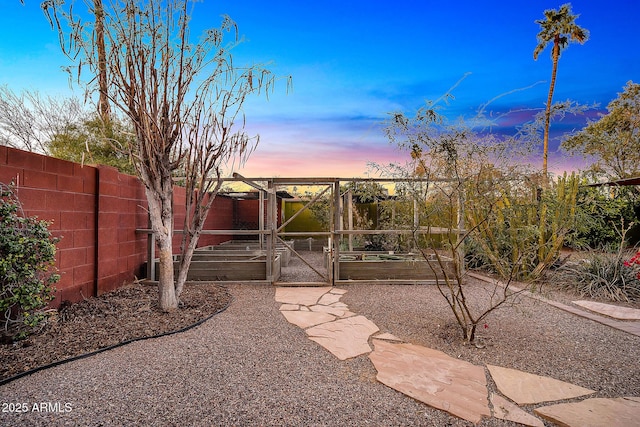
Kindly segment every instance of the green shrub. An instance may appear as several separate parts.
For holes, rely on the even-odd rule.
[[[46,320],[44,309],[49,301],[53,299],[53,286],[59,279],[54,264],[57,239],[52,237],[48,229],[49,223],[39,220],[35,217],[24,217],[18,198],[12,188],[0,182],[0,325],[3,330],[2,334],[11,337],[23,338],[31,331]]]
[[[611,189],[588,187],[583,185],[579,189],[577,197],[576,222],[572,231],[567,235],[566,246],[576,249],[602,249],[608,251],[617,249],[619,238],[618,228],[620,224],[628,225],[640,219],[636,211],[639,202],[633,200],[632,192],[625,189],[616,189],[617,197],[611,197]]]

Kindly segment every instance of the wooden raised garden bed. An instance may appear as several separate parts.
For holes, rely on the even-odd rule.
[[[339,281],[405,281],[409,283],[418,282],[435,282],[436,278],[443,281],[446,272],[450,278],[453,267],[452,259],[444,258],[444,268],[441,268],[435,258],[431,258],[427,261],[421,255],[413,254],[400,254],[370,253],[364,252],[358,253],[349,252],[340,254],[339,265]]]
[[[265,254],[222,254],[218,255],[214,252],[210,253],[196,252],[192,261],[186,279],[190,281],[242,282],[245,281],[267,281],[267,260]],[[274,280],[279,279],[281,272],[281,259],[280,255],[276,255],[273,267],[273,272]],[[176,273],[179,265],[179,260],[174,256],[174,270]],[[159,272],[159,261],[156,259],[156,272]]]

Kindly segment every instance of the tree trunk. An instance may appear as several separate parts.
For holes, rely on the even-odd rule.
[[[159,245],[159,258],[160,262],[159,271],[159,282],[158,286],[159,300],[159,306],[161,310],[166,311],[174,310],[178,308],[178,298],[176,294],[174,283],[174,272],[171,239],[164,239]]]
[[[199,237],[199,233],[192,237],[186,249],[183,249],[181,256],[180,267],[178,271],[178,275],[175,286],[176,291],[176,295],[179,297],[183,290],[184,285],[186,282],[189,269],[195,249]]]
[[[543,181],[542,184],[544,188],[548,188],[548,154],[549,134],[551,113],[552,101],[555,86],[560,46],[559,34],[555,36],[552,57],[552,73],[548,96],[545,113],[545,118],[543,140],[543,158],[542,177]]]
[[[466,341],[471,344],[474,344],[476,339],[476,334],[477,326],[476,324],[466,325],[465,337]]]
[[[545,113],[545,119],[543,141],[543,155],[542,184],[542,189],[547,189],[549,185],[548,172],[548,149],[552,99],[555,86],[560,49],[559,39],[559,35],[555,35],[552,57],[552,73],[548,96]],[[545,200],[543,198],[539,204],[539,237],[538,262],[542,261],[545,249],[546,237],[546,212],[547,208]]]
[[[99,95],[98,112],[104,122],[107,123],[110,121],[110,107],[108,99],[107,66],[104,30],[104,12],[102,0],[94,0],[95,30],[95,40],[97,48],[98,58],[98,75]]]
[[[161,310],[168,311],[178,308],[178,298],[176,294],[174,282],[174,273],[172,247],[173,228],[172,217],[172,202],[173,194],[172,185],[167,186],[162,186],[162,192],[145,186],[149,209],[149,213],[151,221],[151,227],[157,239],[159,247],[159,282],[158,286],[159,296],[159,306]]]

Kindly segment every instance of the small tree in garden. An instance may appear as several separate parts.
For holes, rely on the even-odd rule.
[[[410,119],[402,113],[392,113],[385,130],[390,141],[409,153],[412,160],[406,165],[393,165],[377,168],[384,173],[407,179],[407,184],[399,190],[419,207],[419,228],[414,229],[414,241],[435,275],[438,289],[449,305],[466,341],[475,343],[478,326],[495,310],[512,300],[517,293],[510,287],[514,279],[533,279],[555,260],[549,253],[557,248],[571,218],[572,197],[566,197],[566,191],[558,193],[557,206],[548,217],[555,219],[554,234],[541,244],[549,248],[541,253],[538,229],[536,186],[530,183],[527,176],[515,166],[513,160],[522,153],[516,153],[511,143],[496,139],[491,135],[479,135],[463,124],[450,125],[430,104]],[[469,301],[465,292],[466,270],[460,253],[464,248],[475,249],[475,255],[483,257],[483,265],[489,266],[506,281],[503,287],[495,284],[486,301]],[[567,185],[573,189],[570,178],[558,184],[565,190]]]
[[[576,225],[569,234],[565,244],[570,247],[583,250],[588,249],[604,250],[609,252],[618,250],[620,239],[620,233],[619,229],[621,224],[629,225],[639,220],[629,197],[630,193],[619,187],[615,188],[615,197],[610,196],[614,189],[607,187],[594,187],[586,185],[593,181],[590,177],[582,176],[581,185],[578,190],[576,208]]]
[[[565,139],[562,143],[562,147],[573,153],[582,154],[593,159],[590,169],[596,176],[614,180],[640,176],[640,84],[629,81],[617,98],[609,103],[607,107],[608,113],[602,116],[596,121],[592,121],[581,131]]]
[[[128,147],[135,144],[133,131],[114,117],[107,122],[100,117],[95,117],[69,126],[63,131],[55,133],[52,139],[48,144],[48,150],[51,156],[83,164],[101,164],[115,167],[121,172],[128,174],[135,174],[136,170],[129,156]]]
[[[126,139],[133,139],[133,131],[127,127],[127,123],[115,118],[105,121],[103,116],[96,114],[89,114],[80,100],[76,98],[55,98],[42,95],[36,91],[25,90],[17,94],[6,86],[0,86],[0,144],[80,163],[96,163],[114,166],[124,173],[134,174],[135,171],[128,155],[127,144],[121,143]]]
[[[190,11],[194,2],[173,0],[166,1],[152,0],[141,1],[125,0],[104,5],[102,11],[108,97],[114,108],[113,114],[119,110],[131,122],[136,140],[127,147],[139,177],[145,186],[152,229],[159,245],[160,273],[159,291],[160,307],[166,310],[177,308],[192,257],[209,210],[222,183],[220,179],[223,167],[229,162],[243,162],[252,151],[258,139],[245,134],[242,107],[247,96],[271,90],[276,79],[269,70],[259,65],[239,67],[233,62],[231,50],[239,41],[237,25],[228,17],[224,17],[220,27],[207,30],[197,42],[191,40],[189,29]],[[94,21],[85,21],[54,1],[49,10],[54,23],[65,17],[70,30],[63,42],[67,42],[67,50],[96,76],[102,65],[101,56],[91,36],[95,32]],[[182,225],[181,260],[178,272],[174,277],[172,250],[173,230],[173,173],[178,170],[184,174],[186,217]],[[87,88],[101,92],[93,79]]]
[[[581,154],[593,160],[587,172],[591,174],[591,179],[616,180],[640,176],[640,84],[629,81],[617,98],[610,102],[607,107],[608,112],[596,121],[592,121],[582,130],[565,139],[561,146],[570,152]],[[611,227],[611,220],[601,220],[614,215],[614,227],[624,218],[627,223],[636,222],[636,228],[629,233],[630,240],[637,241],[639,234],[638,222],[640,218],[640,187],[634,186],[608,187],[606,196],[602,194],[602,189],[591,189],[582,191],[593,200],[598,201],[596,208],[603,207],[602,214],[591,219],[593,223],[604,222],[605,228],[596,228],[594,232],[614,238],[604,240],[598,244],[615,243],[615,235],[611,236],[615,228]],[[593,208],[593,204],[585,204],[586,209]],[[615,193],[615,198],[610,197],[611,193]],[[596,233],[589,233],[589,237]]]
[[[57,239],[52,238],[48,228],[49,224],[34,217],[24,217],[20,203],[13,189],[0,182],[0,325],[4,334],[23,337],[32,329],[36,327],[46,319],[43,309],[52,298],[52,287],[59,279],[54,266]]]

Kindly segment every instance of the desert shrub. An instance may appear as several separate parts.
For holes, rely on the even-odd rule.
[[[640,250],[627,261],[624,262],[624,266],[628,268],[633,270],[637,278],[640,280]]]
[[[487,235],[478,235],[468,236],[465,240],[465,264],[468,268],[475,269],[497,274],[504,278],[511,276],[518,280],[525,280],[530,277],[537,265],[537,254],[539,230],[536,225],[525,225],[515,226],[508,222],[492,223],[491,233]]]
[[[521,180],[521,185],[512,185],[517,181],[503,182],[500,187],[501,197],[492,203],[484,203],[480,200],[470,200],[466,208],[467,227],[475,227],[477,231],[468,235],[465,240],[465,261],[468,268],[485,270],[499,275],[504,278],[510,277],[517,280],[538,279],[543,272],[557,263],[566,235],[573,229],[575,222],[575,199],[578,181],[574,175],[569,176],[565,175],[552,184],[551,188],[538,192],[535,187],[526,184],[526,180]]]
[[[606,299],[612,301],[635,301],[640,300],[640,277],[638,277],[638,266],[629,262],[634,252],[627,250],[620,250],[616,252],[590,251],[581,261],[567,263],[556,270],[552,276],[552,281],[563,289],[575,291],[582,296]]]
[[[627,235],[633,224],[626,228],[622,226],[620,230],[612,229],[617,235],[617,245],[598,250],[591,250],[578,261],[570,262],[561,265],[550,277],[552,283],[556,283],[560,288],[575,291],[582,296],[587,296],[595,298],[601,298],[613,301],[631,301],[640,300],[640,266],[639,257],[635,250],[630,249],[627,244]]]
[[[10,187],[0,183],[0,325],[3,330],[3,334],[12,337],[22,338],[35,328],[42,324],[46,317],[43,310],[52,298],[53,286],[59,279],[54,266],[57,239],[53,238],[48,228],[49,224],[34,217],[24,217],[18,198]]]

